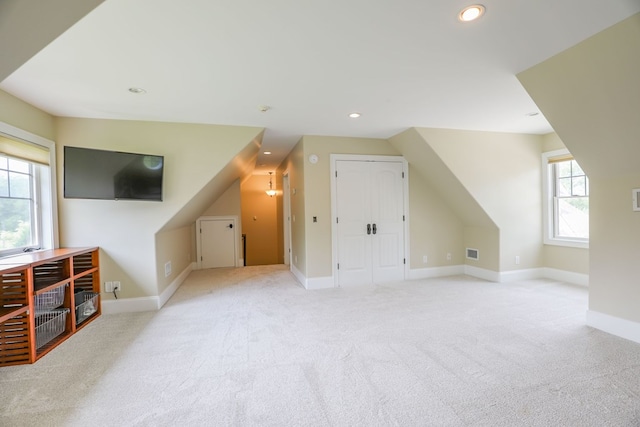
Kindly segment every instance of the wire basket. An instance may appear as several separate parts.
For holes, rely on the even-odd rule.
[[[39,314],[41,312],[46,312],[61,306],[63,304],[66,285],[64,285],[55,288],[49,291],[39,294],[35,296],[35,306],[36,314]]]
[[[99,294],[85,291],[76,293],[74,296],[75,302],[76,325],[80,323],[85,320],[93,314],[98,310],[98,298]]]
[[[46,312],[38,313],[37,312],[35,320],[36,325],[35,329],[36,341],[36,349],[40,349],[65,331],[67,314],[71,311],[68,309],[58,309]]]

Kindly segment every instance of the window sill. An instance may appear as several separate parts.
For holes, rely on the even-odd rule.
[[[566,239],[562,239],[554,238],[556,239],[544,238],[544,244],[546,245],[559,246],[577,248],[589,249],[589,241],[582,241]]]

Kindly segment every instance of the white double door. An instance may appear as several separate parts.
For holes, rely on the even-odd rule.
[[[348,161],[336,160],[335,188],[337,240],[337,264],[336,269],[338,286],[377,283],[404,280],[404,250],[404,161]]]

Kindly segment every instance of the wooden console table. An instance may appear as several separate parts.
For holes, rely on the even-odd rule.
[[[65,248],[32,252],[0,259],[0,367],[4,366],[33,363],[92,321],[101,314],[100,301],[99,248]]]

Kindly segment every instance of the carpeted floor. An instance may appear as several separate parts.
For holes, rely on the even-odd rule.
[[[553,426],[640,426],[640,345],[584,326],[588,290],[543,280],[498,284],[461,276],[359,288],[307,291],[301,288],[283,265],[194,271],[161,312],[104,315],[34,365],[0,368],[0,426],[9,426]]]

